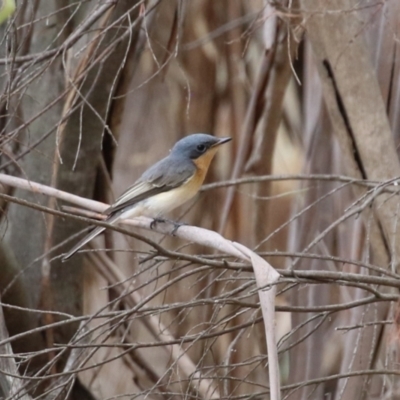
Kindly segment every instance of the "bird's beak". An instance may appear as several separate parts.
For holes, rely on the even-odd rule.
[[[230,137],[225,137],[227,138],[222,138],[217,141],[212,147],[215,147],[223,144],[228,142],[232,140],[232,138]]]

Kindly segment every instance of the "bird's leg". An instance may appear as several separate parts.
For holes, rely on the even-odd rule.
[[[166,223],[167,221],[166,219],[157,217],[158,218],[153,218],[152,222],[150,224],[150,229],[154,229],[157,224],[160,223]]]
[[[174,237],[178,229],[182,226],[187,225],[186,223],[173,221],[168,221],[174,225],[174,228],[171,233]]]
[[[160,223],[169,223],[173,225],[174,227],[172,231],[171,230],[171,234],[175,236],[175,234],[179,228],[180,227],[183,225],[187,225],[184,223],[182,223],[166,219],[157,217],[158,218],[154,218],[150,224],[150,228],[153,229],[154,229],[157,224]]]

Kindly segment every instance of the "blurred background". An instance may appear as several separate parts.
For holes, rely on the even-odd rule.
[[[333,3],[316,0],[56,0],[4,1],[0,14],[0,88],[0,173],[30,180],[109,204],[156,161],[165,156],[177,140],[196,131],[234,139],[218,151],[201,194],[168,216],[175,220],[212,230],[255,251],[281,273],[276,302],[276,324],[283,399],[400,399],[398,288],[400,276],[397,271],[400,254],[398,183],[400,172],[398,149],[400,130],[400,3],[396,0],[338,0]],[[182,239],[137,229],[133,232],[161,245],[165,253],[139,239],[108,231],[65,264],[59,256],[71,248],[88,224],[50,214],[49,210],[73,212],[60,200],[1,184],[0,288],[2,312],[0,316],[0,386],[2,398],[143,399],[269,399],[268,364],[264,327],[251,265]]]

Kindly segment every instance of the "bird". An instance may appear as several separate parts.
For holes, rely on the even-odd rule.
[[[154,222],[166,213],[180,206],[195,196],[198,192],[203,183],[212,160],[220,145],[229,142],[232,138],[228,137],[220,138],[204,133],[195,133],[181,139],[175,143],[168,156],[157,162],[143,173],[140,178],[119,197],[104,213],[106,217],[105,222],[114,224],[121,220],[141,216],[152,217]],[[86,244],[106,229],[103,227],[96,227],[62,257],[62,261],[68,260]]]

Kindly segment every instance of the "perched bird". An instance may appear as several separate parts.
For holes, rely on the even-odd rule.
[[[204,180],[211,162],[219,146],[231,140],[231,138],[219,138],[206,134],[199,133],[187,136],[177,142],[171,150],[169,155],[152,166],[129,188],[104,212],[107,216],[105,221],[112,224],[120,220],[141,216],[148,216],[156,219],[189,200],[197,194]],[[65,261],[75,254],[79,249],[106,229],[103,227],[96,227],[67,253],[61,259]]]

